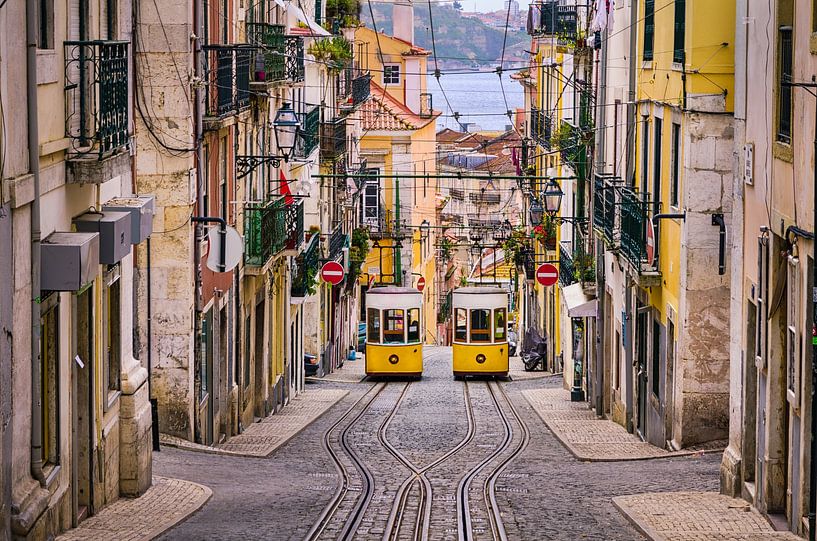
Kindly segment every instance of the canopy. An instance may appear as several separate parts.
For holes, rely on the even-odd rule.
[[[588,297],[584,292],[581,283],[576,283],[562,288],[562,295],[568,310],[568,314],[570,318],[591,317],[596,317],[597,313],[597,299]]]
[[[321,36],[330,36],[331,34],[314,21],[311,17],[304,13],[302,9],[290,2],[287,8],[287,10],[295,14],[296,18],[307,26],[316,37]],[[280,0],[276,0],[277,4]]]

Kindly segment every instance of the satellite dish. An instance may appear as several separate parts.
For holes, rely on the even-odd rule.
[[[211,270],[215,272],[228,272],[234,269],[242,259],[244,243],[242,237],[235,228],[228,226],[222,231],[220,225],[209,229],[208,236],[209,247],[206,265]],[[221,260],[222,235],[224,235],[225,256],[224,259],[224,268],[220,268]]]

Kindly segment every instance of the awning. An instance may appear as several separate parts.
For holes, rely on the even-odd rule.
[[[313,36],[329,36],[332,34],[323,28],[307,15],[297,6],[291,2],[287,5],[287,10],[293,13],[299,21],[307,25],[307,26],[312,32]]]
[[[575,283],[562,289],[562,295],[568,310],[569,317],[596,317],[597,313],[597,299],[588,297],[584,292],[581,283]]]

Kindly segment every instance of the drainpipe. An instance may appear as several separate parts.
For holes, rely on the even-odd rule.
[[[635,126],[636,102],[636,85],[637,65],[636,61],[637,49],[638,9],[637,11],[638,2],[632,2],[630,15],[629,70],[627,114],[626,124],[628,129],[626,147],[627,165],[625,185],[634,185],[635,162],[634,153],[636,129]]]
[[[600,417],[604,415],[604,396],[605,390],[603,353],[610,350],[604,339],[606,335],[606,318],[605,271],[604,266],[605,256],[604,243],[600,240],[596,240],[596,273],[597,295],[596,339],[594,361],[596,369],[594,391],[596,415]],[[606,135],[605,131],[607,107],[602,104],[606,101],[608,56],[608,31],[605,29],[598,34],[602,37],[600,56],[600,62],[601,66],[598,74],[599,88],[596,101],[597,105],[597,126],[601,126],[596,135],[596,174],[603,174],[605,170],[606,158]],[[595,198],[591,196],[591,204],[595,213]],[[595,189],[595,182],[591,185]]]
[[[36,71],[37,28],[37,7],[36,0],[26,0],[26,38],[27,104],[29,169],[33,177],[34,196],[31,205],[30,227],[31,231],[31,446],[31,475],[45,487],[45,479],[43,471],[41,382],[40,321],[40,267],[41,263],[40,189],[39,158],[38,107]]]
[[[193,21],[195,32],[193,47],[194,78],[196,82],[194,88],[194,133],[196,176],[196,211],[198,215],[206,216],[209,209],[204,209],[203,170],[208,165],[203,163],[204,154],[202,143],[203,132],[202,73],[201,57],[202,53],[201,44],[201,37],[203,33],[201,0],[193,0]],[[194,235],[193,255],[194,277],[194,303],[193,336],[194,343],[193,354],[194,385],[193,432],[194,441],[200,441],[198,417],[199,417],[198,398],[201,382],[196,379],[202,361],[200,348],[201,316],[201,298],[202,292],[200,239],[202,228],[200,223],[193,221]]]

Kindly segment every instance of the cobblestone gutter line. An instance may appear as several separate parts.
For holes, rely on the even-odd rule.
[[[523,360],[517,356],[515,357],[511,357],[509,361],[509,375],[513,381],[518,381],[538,379],[551,377],[555,374],[545,371],[525,371]]]
[[[613,504],[642,534],[652,541],[740,541],[803,540],[793,533],[775,531],[765,518],[746,501],[710,492],[676,492],[672,493],[650,493],[627,496],[613,497]]]
[[[524,390],[523,395],[542,420],[560,441],[577,459],[587,461],[622,461],[685,456],[723,450],[723,442],[716,442],[704,447],[687,449],[679,451],[668,451],[652,445],[627,432],[621,425],[609,420],[600,420],[585,402],[571,402],[569,392],[559,388]]]
[[[341,368],[322,377],[309,377],[305,378],[307,382],[318,382],[323,381],[337,383],[359,383],[366,377],[365,370],[365,360],[363,355],[358,352],[358,357],[354,361],[346,360]]]
[[[335,404],[348,394],[348,390],[334,389],[317,389],[307,391],[294,399],[279,412],[249,426],[244,432],[229,439],[225,443],[212,446],[201,445],[163,434],[161,440],[163,444],[188,450],[227,455],[263,458],[269,455],[313,422]]]
[[[203,506],[213,494],[208,487],[184,480],[159,477],[154,477],[152,486],[139,498],[122,498],[80,524],[78,528],[73,529],[58,537],[56,541],[150,541],[187,518]]]

